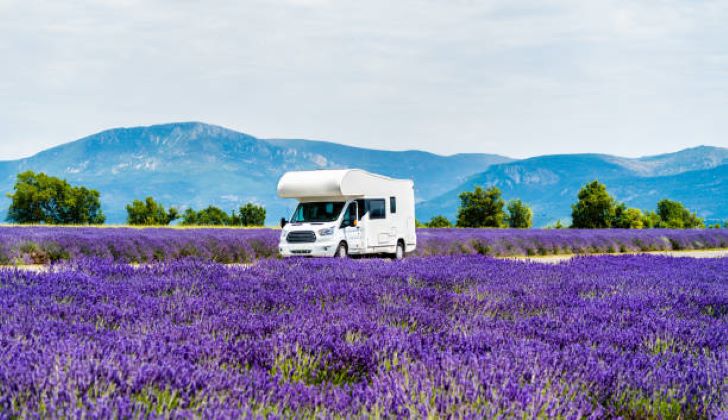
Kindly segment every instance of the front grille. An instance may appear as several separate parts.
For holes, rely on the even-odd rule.
[[[286,238],[287,242],[292,243],[311,243],[316,241],[316,234],[312,231],[295,231],[288,233]]]

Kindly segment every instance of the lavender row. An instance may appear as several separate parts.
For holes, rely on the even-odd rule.
[[[129,263],[144,263],[194,258],[223,263],[244,263],[277,256],[277,249],[279,232],[271,229],[226,229],[112,228],[78,227],[35,227],[0,227],[0,264],[41,264],[66,260],[76,260],[86,258],[100,258]]]
[[[277,256],[277,247],[280,231],[271,229],[176,229],[154,228],[141,229],[125,228],[11,227],[1,227],[0,232],[0,264],[19,263],[43,263],[92,257],[110,259],[121,262],[140,263],[177,260],[191,257],[223,263],[244,263]],[[572,230],[466,229],[419,229],[416,256],[480,254],[494,256],[611,253],[669,250],[728,248],[728,229],[686,230],[653,229],[649,230]]]
[[[728,229],[648,229],[642,230],[626,229],[452,229],[421,229],[417,230],[418,240],[418,255],[458,255],[477,254],[495,256],[502,256],[613,253],[709,249],[728,248]]]
[[[78,262],[46,274],[0,269],[0,417],[235,417],[362,417],[543,417],[712,418],[727,414],[728,404],[728,259],[681,259],[653,256],[585,257],[554,266],[469,256],[414,258],[400,262],[381,260],[269,260],[247,268],[188,261],[135,268],[98,261]]]

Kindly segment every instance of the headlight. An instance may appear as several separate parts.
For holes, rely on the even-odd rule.
[[[334,228],[323,228],[325,229],[320,229],[318,232],[319,236],[326,236],[333,235],[334,231]]]
[[[282,240],[286,237],[287,233],[286,231],[282,231],[280,237],[281,241]]]

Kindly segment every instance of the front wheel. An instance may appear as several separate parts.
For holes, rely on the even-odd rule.
[[[347,258],[348,256],[348,250],[346,244],[342,241],[338,246],[335,255],[336,258]]]
[[[400,260],[404,259],[405,255],[405,246],[403,242],[399,241],[397,244],[396,250],[394,256],[393,256],[395,260]]]

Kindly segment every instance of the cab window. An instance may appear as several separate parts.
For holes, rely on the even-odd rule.
[[[361,199],[357,199],[356,202],[358,206],[359,218],[362,220],[367,213],[367,209],[368,210],[366,202],[368,200]]]
[[[357,205],[355,202],[351,202],[348,206],[344,214],[341,225],[341,228],[351,227],[354,226],[354,222],[357,218]]]

